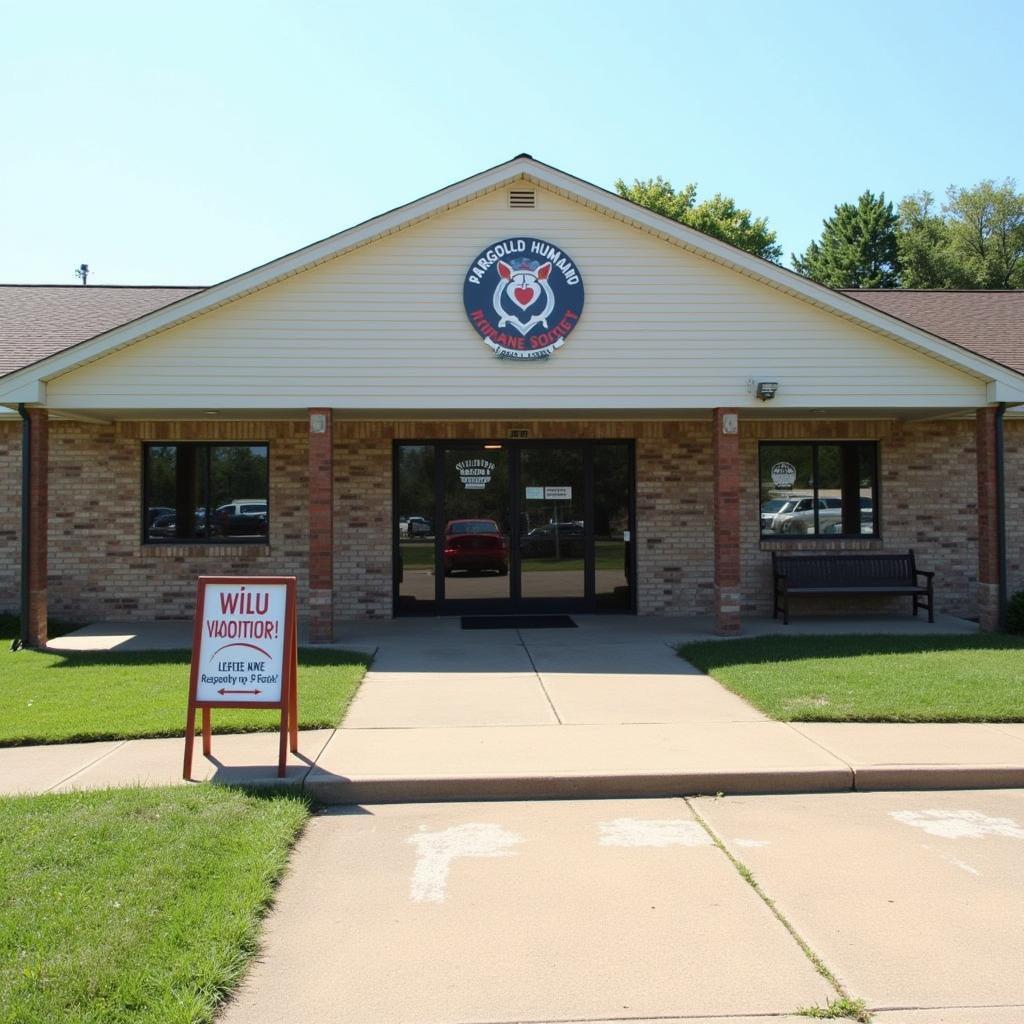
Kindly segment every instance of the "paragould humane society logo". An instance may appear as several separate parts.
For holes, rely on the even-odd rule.
[[[515,237],[492,244],[475,259],[468,269],[464,285],[464,303],[467,315],[473,327],[500,358],[541,359],[549,357],[574,329],[582,313],[584,294],[582,279],[574,262],[560,249],[544,240]]]

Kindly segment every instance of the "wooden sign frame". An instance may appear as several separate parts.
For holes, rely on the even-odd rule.
[[[285,778],[289,746],[292,753],[298,753],[297,646],[297,582],[295,577],[239,576],[200,576],[198,580],[185,737],[183,779],[191,780],[197,708],[202,712],[203,756],[211,757],[212,733],[211,712],[213,708],[234,708],[267,710],[280,709],[278,777]],[[249,587],[285,585],[285,602],[281,692],[279,701],[222,701],[196,699],[207,586],[223,584]]]

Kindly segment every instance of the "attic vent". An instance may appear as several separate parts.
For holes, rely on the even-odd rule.
[[[536,205],[536,195],[534,190],[510,190],[508,196],[508,202],[509,208],[516,209],[533,209]]]

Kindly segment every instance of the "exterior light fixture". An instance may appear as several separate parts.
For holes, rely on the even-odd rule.
[[[756,384],[755,394],[758,399],[764,401],[769,401],[774,398],[778,389],[778,382],[761,381]]]
[[[483,446],[485,450],[500,450],[503,446],[499,444],[486,444]]]

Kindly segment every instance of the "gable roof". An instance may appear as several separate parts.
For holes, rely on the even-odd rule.
[[[0,377],[32,364],[115,327],[123,325],[179,299],[202,290],[195,287],[182,287],[47,285],[0,285]]]
[[[886,289],[882,290],[848,290],[844,293],[862,302],[1024,374],[1024,290],[1008,291],[953,291]]]
[[[539,161],[523,153],[509,161],[225,281],[182,298],[131,321],[59,351],[0,379],[0,402],[44,402],[46,381],[94,360],[424,220],[519,180],[532,182],[611,217],[848,320],[989,383],[989,401],[1024,401],[1024,374],[895,317],[853,297],[828,288]]]

